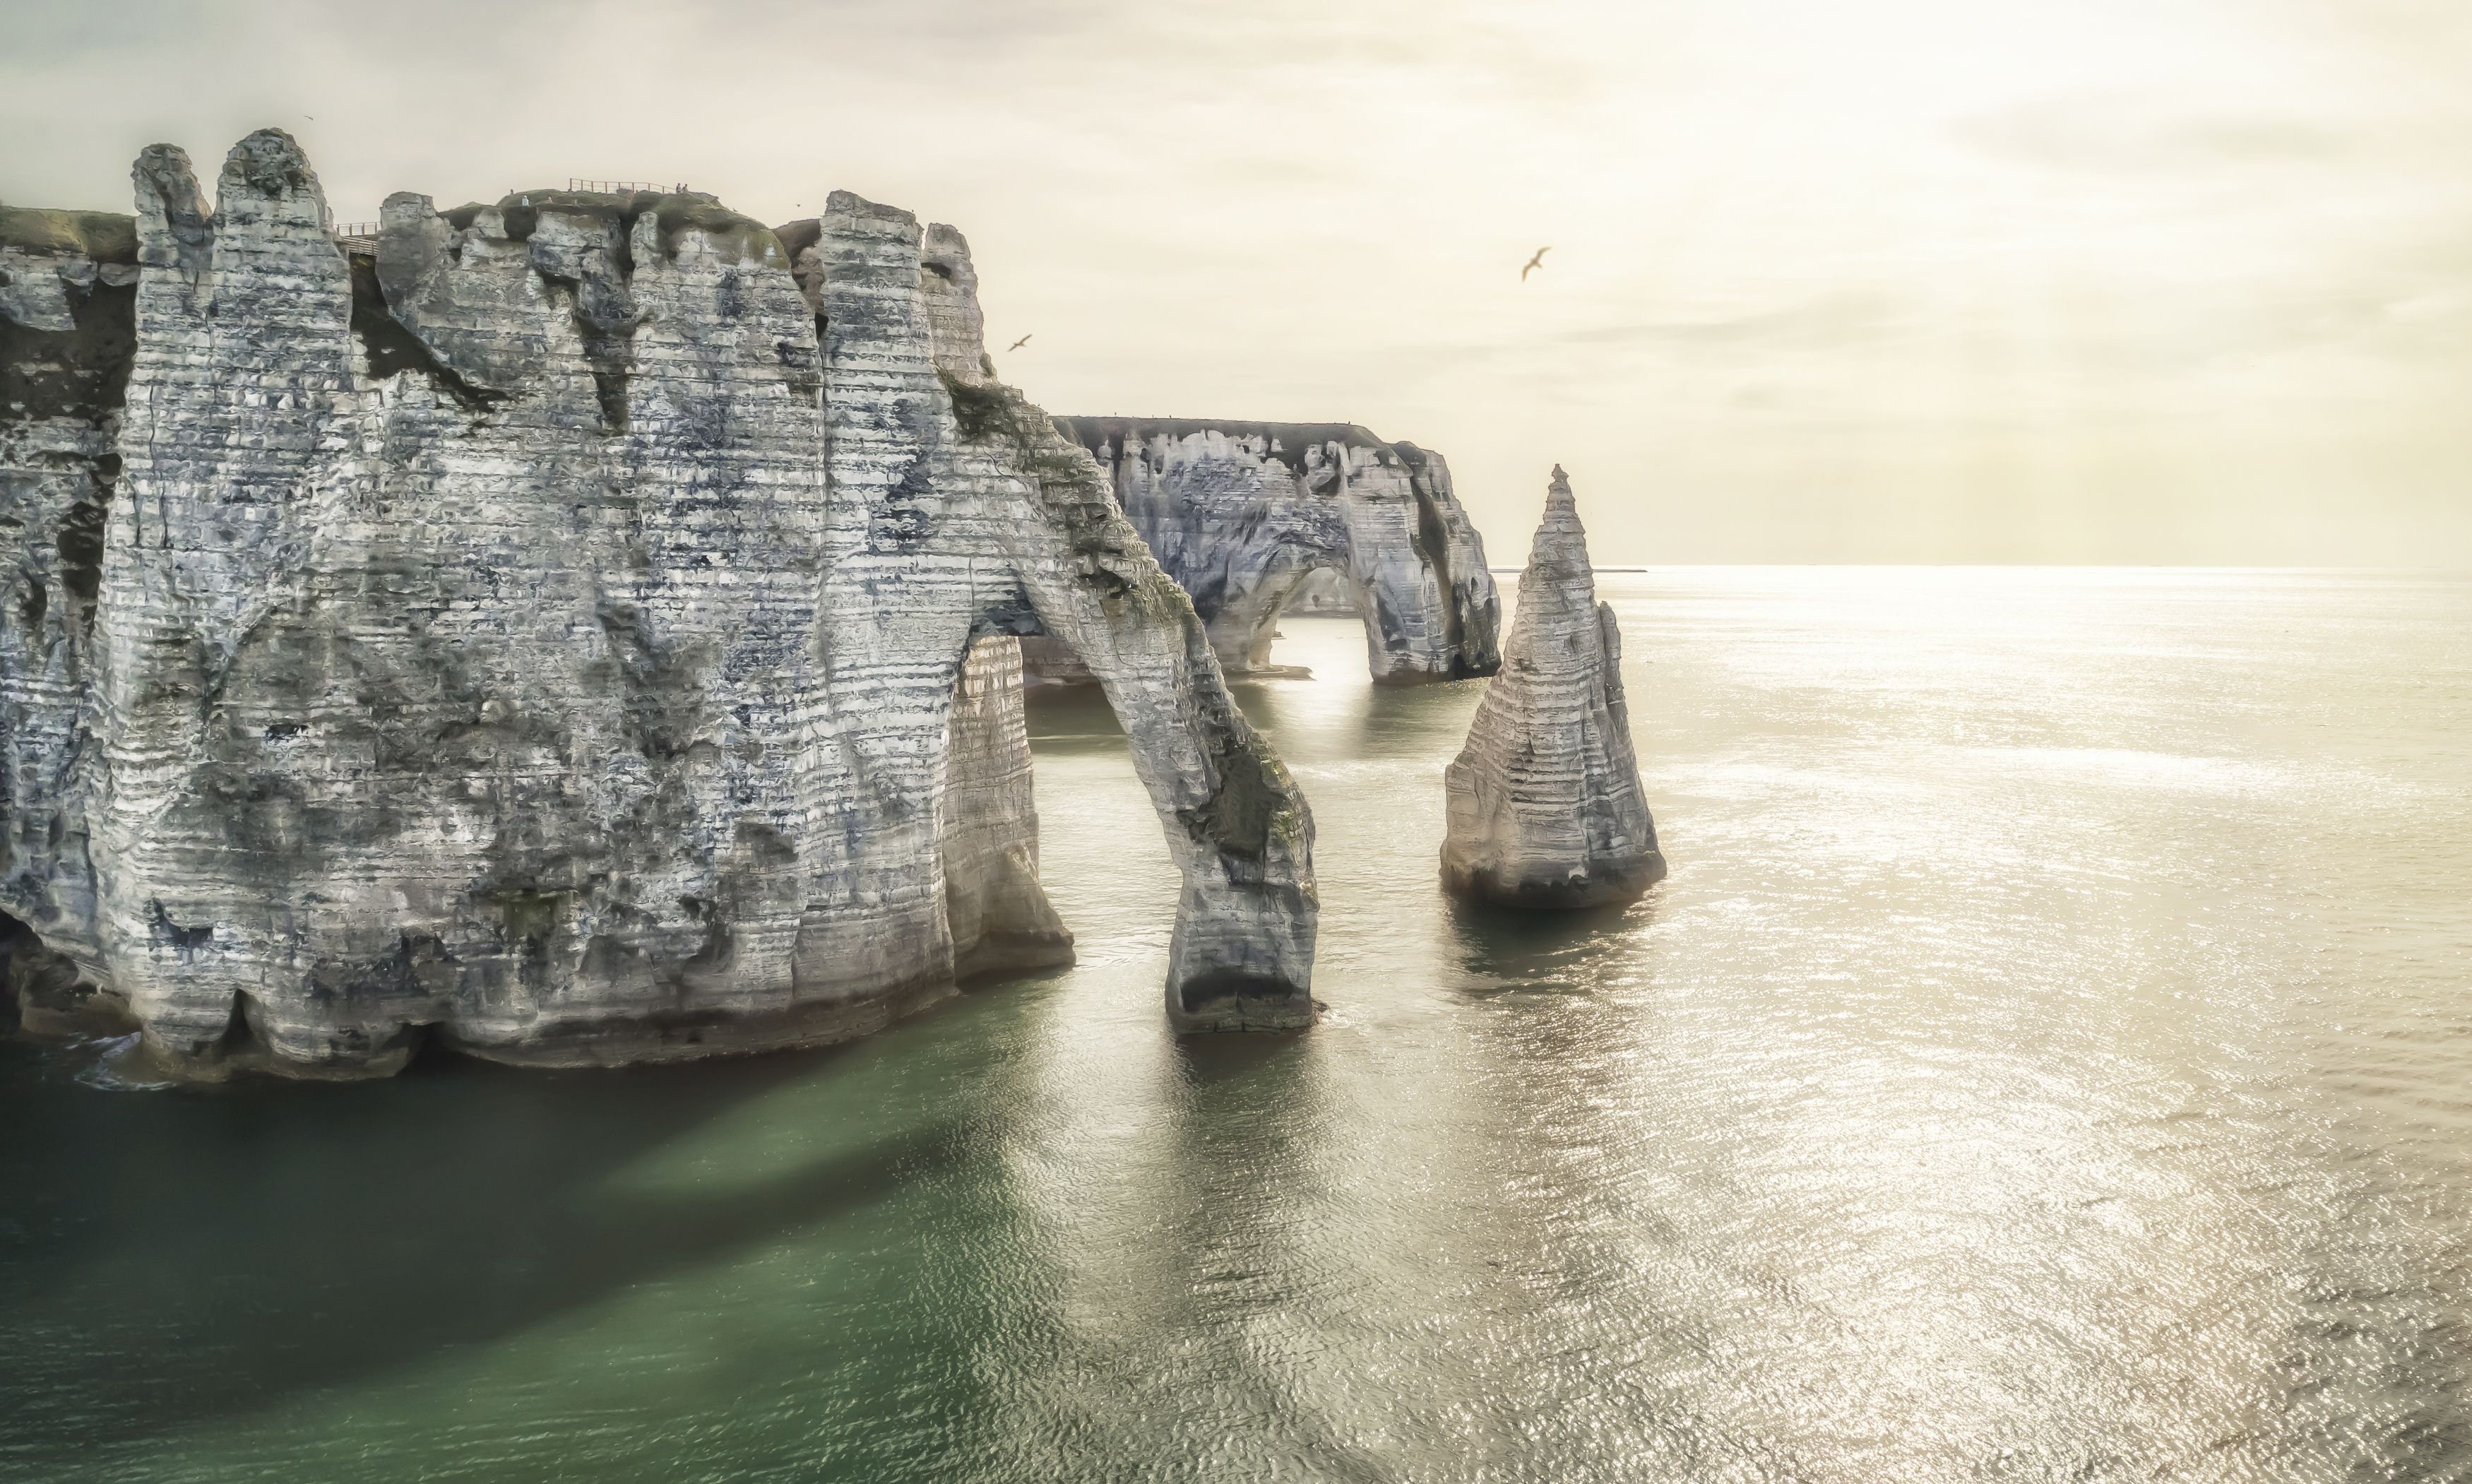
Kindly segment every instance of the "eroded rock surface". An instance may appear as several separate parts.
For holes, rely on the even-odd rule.
[[[210,205],[180,151],[153,147],[137,161],[133,338],[111,446],[123,462],[115,491],[9,476],[51,509],[104,511],[88,648],[51,682],[10,654],[11,766],[46,727],[70,763],[11,785],[12,837],[42,826],[49,858],[14,857],[0,904],[136,1015],[155,1054],[192,1073],[246,1065],[303,1075],[387,1072],[428,1037],[498,1060],[561,1065],[657,1060],[841,1040],[949,993],[958,972],[1069,944],[1037,892],[1017,701],[963,658],[985,635],[1057,634],[1088,659],[1117,705],[1186,878],[1167,993],[1180,1027],[1305,1024],[1316,907],[1303,801],[1228,700],[1199,617],[1110,500],[1097,467],[986,368],[965,243],[896,210],[836,192],[824,217],[773,231],[703,197],[530,192],[440,214],[419,196],[390,198],[372,257],[338,246],[315,175],[288,135],[267,130],[234,147]],[[75,617],[75,583],[37,549],[31,523],[8,559],[49,582],[45,622]]]
[[[1058,423],[1105,468],[1120,504],[1165,568],[1192,595],[1224,670],[1232,675],[1274,671],[1270,653],[1278,615],[1312,573],[1330,570],[1344,577],[1365,625],[1370,670],[1377,682],[1401,683],[1489,675],[1499,663],[1499,601],[1479,537],[1458,502],[1442,457],[1409,443],[1389,443],[1357,426],[1075,418]],[[1034,647],[1033,665],[1046,679],[1079,679],[1071,654],[1042,643]]]
[[[90,674],[106,512],[121,474],[117,437],[133,346],[137,244],[131,217],[0,206],[0,905],[39,920],[43,929],[90,952],[94,892],[83,812],[71,805],[78,778],[90,760],[77,715]]]
[[[1447,825],[1440,868],[1446,889],[1493,903],[1513,907],[1578,908],[1634,898],[1667,874],[1635,762],[1620,666],[1620,636],[1612,608],[1596,600],[1585,537],[1567,478],[1557,465],[1525,571],[1500,672],[1488,682],[1463,751],[1446,771]]]
[[[1298,586],[1281,611],[1288,613],[1312,616],[1360,616],[1361,610],[1352,586],[1336,569],[1324,568],[1310,572]]]

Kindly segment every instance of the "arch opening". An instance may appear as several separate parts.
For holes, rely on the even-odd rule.
[[[939,841],[943,865],[945,909],[953,942],[955,981],[962,983],[1014,977],[1074,963],[1074,939],[1047,897],[1040,878],[1039,829],[1024,694],[1021,642],[1009,633],[974,636],[962,658],[948,719],[945,779],[941,792]]]
[[[1250,591],[1231,599],[1208,620],[1208,630],[1222,667],[1231,680],[1272,678],[1310,678],[1312,667],[1279,663],[1272,657],[1283,618],[1295,610],[1299,596],[1314,587],[1345,595],[1348,611],[1360,610],[1364,598],[1341,556],[1311,547],[1291,547]]]

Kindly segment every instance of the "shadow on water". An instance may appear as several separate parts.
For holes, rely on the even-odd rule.
[[[1442,739],[1442,756],[1456,756],[1488,682],[1478,679],[1374,689],[1373,704],[1360,716],[1356,743],[1362,756],[1374,757],[1414,755],[1434,748],[1437,736]]]
[[[1479,994],[1517,990],[1586,989],[1597,983],[1599,968],[1617,958],[1634,954],[1654,920],[1658,893],[1654,888],[1638,901],[1574,911],[1519,911],[1467,901],[1444,894],[1449,928],[1471,992]]]
[[[1197,1089],[1248,1080],[1259,1075],[1295,1075],[1307,1054],[1304,1030],[1235,1035],[1219,1034],[1180,1036],[1175,1041],[1177,1065],[1187,1084]]]
[[[851,1139],[820,1130],[814,1154],[755,1183],[665,1196],[611,1189],[611,1176],[646,1153],[844,1059],[851,1048],[630,1071],[526,1072],[454,1060],[425,1061],[392,1081],[334,1086],[248,1082],[214,1090],[115,1095],[74,1084],[53,1049],[0,1044],[0,1374],[12,1405],[0,1421],[0,1458],[45,1447],[45,1433],[136,1439],[419,1361],[456,1347],[485,1345],[650,1281],[854,1211],[951,1166],[970,1144],[961,1119],[924,1120],[881,1137]]]
[[[1358,1110],[1333,1095],[1331,1061],[1312,1033],[1180,1037],[1177,1056],[1190,1091],[1166,1126],[1173,1152],[1159,1195],[1163,1208],[1207,1218],[1178,1220],[1159,1233],[1174,1327],[1193,1349],[1174,1362],[1179,1371],[1199,1360],[1207,1393],[1190,1398],[1177,1426],[1197,1441],[1249,1435],[1243,1456],[1262,1473],[1280,1472],[1275,1462],[1310,1460],[1308,1477],[1384,1484],[1402,1475],[1383,1460],[1383,1447],[1363,1437],[1346,1399],[1333,1390],[1315,1343],[1300,1352],[1283,1338],[1289,1332],[1338,1334],[1359,1241],[1329,1216],[1367,1175],[1348,1159],[1356,1137],[1343,1125]]]

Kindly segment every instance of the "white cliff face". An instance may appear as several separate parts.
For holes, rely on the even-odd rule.
[[[1402,683],[1490,675],[1498,663],[1499,601],[1479,537],[1456,499],[1442,458],[1408,443],[1389,443],[1355,426],[1067,418],[1058,423],[1107,469],[1118,499],[1163,566],[1192,596],[1225,672],[1266,673],[1277,617],[1313,573],[1329,570],[1344,577],[1365,624],[1371,673],[1377,682]],[[1041,676],[1077,679],[1070,657],[1040,645],[1033,659]]]
[[[75,704],[31,706],[87,763],[21,802],[83,828],[91,893],[67,870],[10,876],[7,907],[134,1012],[157,1054],[190,1071],[245,1064],[299,1074],[386,1072],[428,1037],[498,1060],[567,1065],[687,1057],[845,1039],[951,992],[957,971],[1070,951],[1038,892],[1017,697],[963,658],[984,634],[1065,634],[1110,685],[1188,877],[1169,991],[1180,1025],[1306,1022],[1314,906],[1303,802],[1227,701],[1197,619],[1105,496],[1096,469],[985,368],[960,236],[840,193],[825,219],[774,232],[704,198],[531,193],[442,215],[414,195],[390,199],[373,260],[340,251],[308,162],[273,130],[234,148],[210,208],[179,151],[153,148],[139,160],[134,344],[100,564],[91,670]]]
[[[1441,858],[1443,884],[1456,894],[1512,907],[1581,908],[1635,898],[1667,874],[1636,767],[1620,668],[1620,637],[1612,609],[1596,601],[1584,533],[1566,476],[1557,466],[1525,572],[1500,672],[1489,682],[1462,754],[1446,769],[1447,825]]]
[[[119,476],[118,435],[134,323],[136,242],[128,217],[0,207],[0,906],[35,921],[90,961],[94,889],[83,813],[69,805],[80,777],[91,762],[77,716],[90,673],[105,515]]]

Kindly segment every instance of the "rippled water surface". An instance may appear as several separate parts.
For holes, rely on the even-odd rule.
[[[1103,706],[1074,697],[1034,707],[1048,880],[1083,951],[1072,972],[973,993],[863,1044],[820,1054],[641,1073],[541,1074],[441,1064],[387,1084],[146,1095],[86,1087],[76,1052],[0,1046],[0,1478],[38,1480],[2460,1479],[2472,1462],[2472,585],[2413,576],[2220,573],[1683,569],[1604,579],[1622,615],[1638,747],[1674,875],[1628,912],[1520,924],[1459,913],[1436,894],[1441,785],[1480,684],[1375,693],[1351,622],[1292,619],[1277,657],[1320,677],[1244,688],[1317,810],[1326,1023],[1303,1037],[1172,1041],[1158,987],[1174,893],[1158,833]]]

